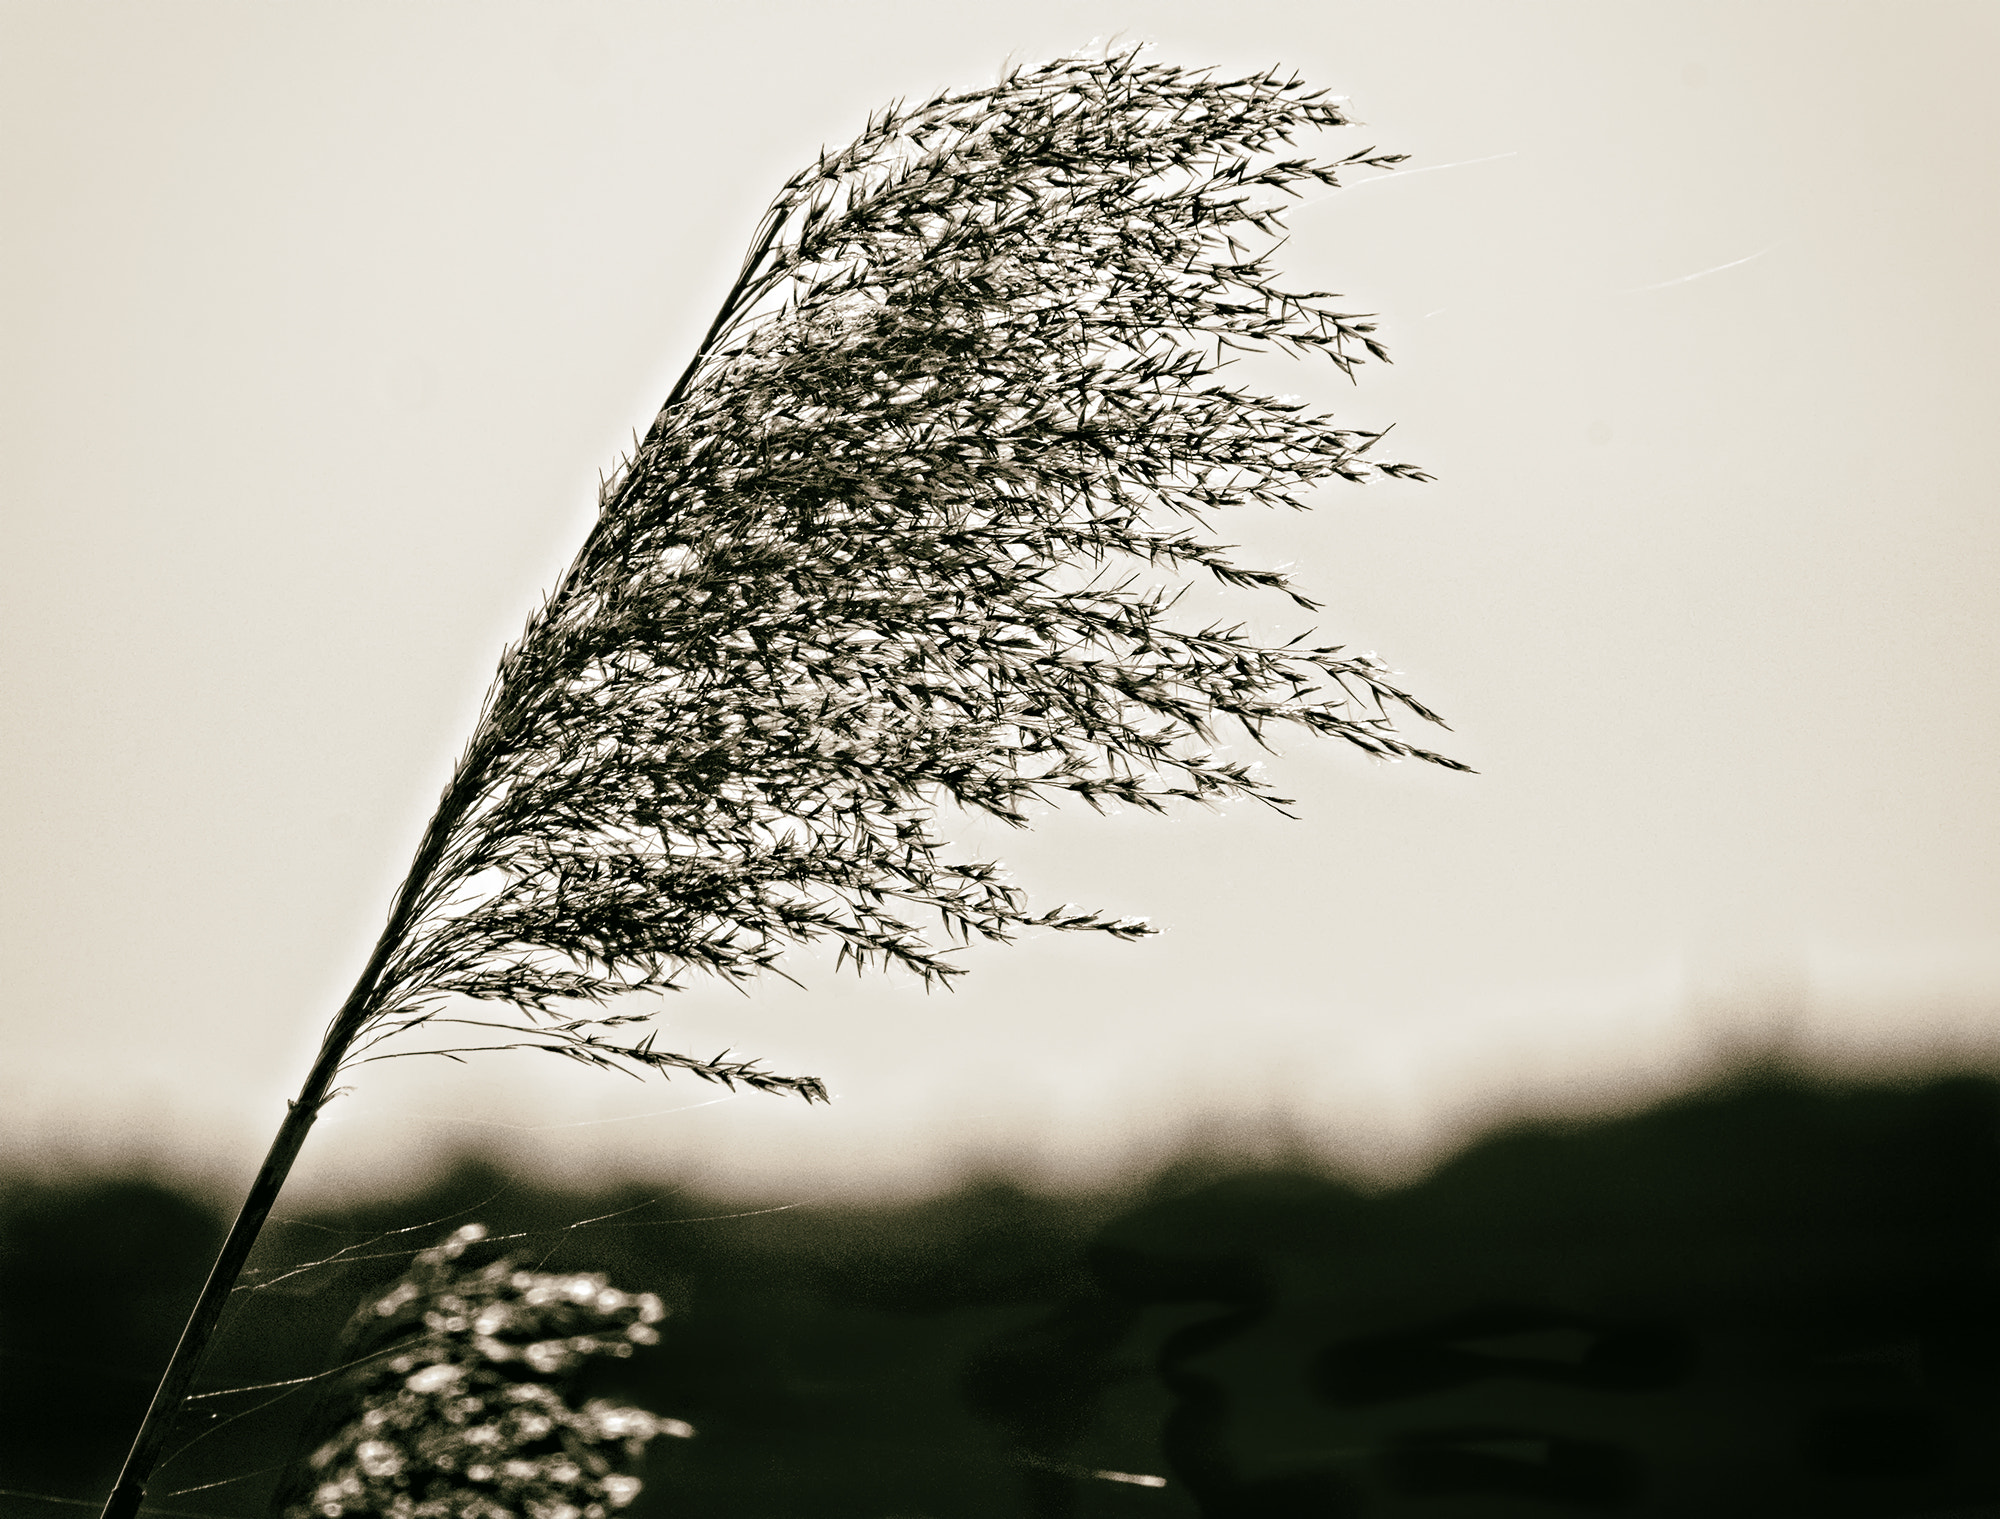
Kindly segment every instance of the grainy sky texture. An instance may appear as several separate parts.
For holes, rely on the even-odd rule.
[[[7,981],[0,1037],[0,1162],[50,1165],[150,1156],[240,1189],[375,932],[504,642],[582,539],[599,474],[649,419],[711,316],[776,185],[878,106],[1119,37],[1154,41],[1163,60],[1245,73],[1278,62],[1348,98],[1361,126],[1320,145],[1411,152],[1408,169],[1296,210],[1286,272],[1382,317],[1395,368],[1260,365],[1257,378],[1394,436],[1438,482],[1324,491],[1310,515],[1226,523],[1253,561],[1294,562],[1330,637],[1382,653],[1452,724],[1468,778],[1290,739],[1270,768],[1302,816],[1051,817],[1031,835],[969,831],[1042,899],[1150,916],[1168,932],[1138,945],[1058,937],[974,952],[955,996],[800,964],[808,990],[694,991],[666,1006],[663,1043],[825,1076],[833,1108],[593,1075],[532,1055],[378,1065],[321,1120],[297,1185],[339,1188],[490,1140],[545,1163],[685,1176],[781,1197],[918,1188],[981,1160],[1098,1177],[1201,1133],[1296,1134],[1371,1175],[1405,1175],[1497,1117],[1642,1100],[1760,1048],[1848,1066],[2000,1059],[2000,660],[1994,443],[2000,10],[1986,4],[1041,3],[973,4],[64,4],[0,5],[0,451]]]

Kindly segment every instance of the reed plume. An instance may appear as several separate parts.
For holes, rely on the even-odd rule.
[[[698,972],[746,983],[796,945],[832,941],[856,968],[899,966],[933,984],[957,974],[950,946],[1041,927],[1139,937],[1144,922],[1033,904],[990,863],[954,858],[937,825],[947,807],[1026,825],[1035,800],[1146,808],[1244,795],[1283,805],[1251,767],[1216,753],[1220,734],[1293,725],[1379,755],[1465,768],[1397,735],[1392,711],[1438,720],[1371,657],[1174,616],[1195,577],[1316,605],[1278,573],[1237,564],[1204,524],[1237,505],[1299,506],[1321,481],[1426,476],[1375,455],[1381,435],[1219,380],[1230,349],[1322,355],[1344,372],[1384,352],[1368,319],[1334,309],[1329,292],[1287,292],[1245,238],[1274,238],[1283,197],[1401,157],[1363,150],[1329,165],[1272,156],[1302,131],[1346,125],[1338,106],[1277,71],[1224,82],[1127,52],[1014,70],[992,87],[890,108],[786,182],[765,216],[729,295],[653,424],[602,490],[598,518],[575,561],[509,650],[376,946],[255,1182],[105,1515],[128,1519],[236,1275],[310,1124],[342,1071],[365,1059],[529,1046],[595,1066],[672,1073],[824,1100],[821,1081],[634,1041],[628,992],[676,990]]]
[[[574,1384],[590,1358],[631,1356],[634,1347],[657,1344],[665,1307],[655,1294],[622,1292],[599,1273],[534,1271],[509,1256],[472,1268],[460,1261],[489,1231],[472,1223],[418,1254],[398,1283],[364,1302],[342,1338],[343,1359],[350,1367],[331,1392],[344,1417],[293,1472],[282,1519],[561,1519],[602,1519],[636,1499],[644,1484],[631,1471],[653,1437],[694,1435],[687,1423],[601,1398],[577,1403]]]

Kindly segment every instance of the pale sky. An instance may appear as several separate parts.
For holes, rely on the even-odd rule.
[[[1270,771],[1301,814],[1049,820],[1030,836],[975,832],[1039,898],[1149,916],[1167,932],[1137,945],[1054,936],[974,953],[955,996],[798,967],[809,990],[694,991],[664,1007],[662,1044],[823,1075],[833,1108],[597,1076],[530,1054],[381,1065],[326,1113],[297,1175],[302,1192],[405,1176],[484,1139],[547,1165],[687,1178],[780,1198],[904,1191],[986,1160],[1099,1179],[1196,1134],[1290,1132],[1365,1175],[1407,1176],[1496,1118],[1645,1100],[1757,1048],[1851,1069],[2000,1060],[2000,647],[1994,638],[2000,10],[1988,4],[1041,3],[46,3],[0,3],[0,529],[7,988],[0,1032],[0,1165],[151,1159],[240,1191],[373,936],[500,651],[585,531],[597,476],[652,418],[782,179],[881,105],[1125,36],[1182,65],[1295,68],[1366,121],[1321,146],[1410,152],[1408,170],[1296,211],[1283,268],[1380,316],[1395,368],[1268,367],[1259,376],[1395,438],[1438,482],[1323,492],[1309,515],[1227,523],[1249,561],[1293,562],[1330,638],[1380,652],[1449,721],[1469,778],[1292,741]]]

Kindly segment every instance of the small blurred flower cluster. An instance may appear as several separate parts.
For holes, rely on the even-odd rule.
[[[614,1289],[602,1274],[533,1272],[506,1258],[473,1270],[456,1263],[488,1231],[473,1223],[417,1257],[405,1278],[361,1311],[371,1339],[388,1341],[345,1381],[359,1409],[335,1437],[312,1452],[310,1498],[287,1509],[286,1519],[600,1519],[636,1498],[642,1483],[627,1471],[655,1435],[692,1436],[687,1424],[597,1398],[574,1408],[559,1386],[591,1356],[629,1357],[635,1345],[654,1345],[665,1310],[658,1296]]]

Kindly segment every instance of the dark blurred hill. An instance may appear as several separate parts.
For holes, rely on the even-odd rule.
[[[1487,1137],[1415,1187],[1372,1194],[1309,1167],[1244,1167],[1223,1154],[1189,1157],[1120,1195],[1039,1196],[996,1176],[919,1205],[750,1212],[725,1200],[629,1186],[588,1193],[533,1188],[469,1158],[424,1191],[273,1228],[203,1382],[211,1388],[286,1381],[323,1370],[353,1307],[459,1222],[480,1219],[532,1264],[607,1271],[618,1285],[660,1292],[674,1309],[663,1346],[594,1370],[591,1388],[691,1422],[696,1438],[655,1442],[635,1516],[734,1519],[1313,1519],[1614,1514],[1818,1519],[2000,1513],[2000,1084],[1980,1076],[1834,1088],[1763,1070],[1629,1117],[1519,1128]],[[84,1502],[104,1492],[223,1222],[166,1180],[100,1177],[0,1190],[0,1487]],[[266,1513],[283,1464],[340,1414],[309,1385],[207,1399],[181,1438],[199,1438],[153,1487],[160,1509],[231,1517]],[[83,1512],[39,1499],[0,1496],[0,1519]]]

